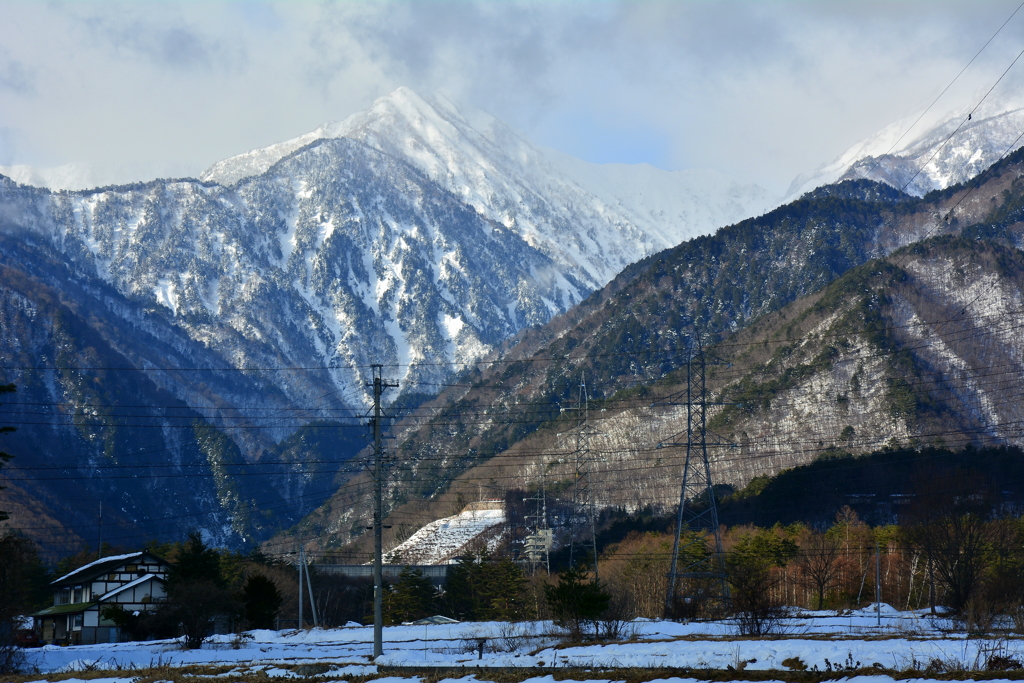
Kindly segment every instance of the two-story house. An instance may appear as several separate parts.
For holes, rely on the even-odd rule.
[[[119,641],[121,636],[119,627],[102,617],[103,606],[117,604],[127,611],[152,611],[165,596],[165,584],[169,567],[167,562],[146,551],[102,558],[75,570],[53,581],[54,605],[34,614],[35,629],[44,642],[53,643],[87,644]]]

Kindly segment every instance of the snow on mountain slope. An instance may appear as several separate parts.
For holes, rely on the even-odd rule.
[[[0,176],[0,263],[36,278],[77,305],[90,296],[89,320],[122,358],[111,365],[133,367],[160,391],[201,412],[225,437],[195,437],[195,451],[216,465],[254,462],[309,421],[361,416],[367,406],[370,365],[381,364],[401,388],[385,393],[384,401],[434,393],[456,373],[526,327],[539,326],[571,308],[631,263],[688,235],[677,210],[667,221],[640,219],[638,205],[600,199],[555,168],[548,156],[492,116],[400,89],[363,113],[298,138],[216,164],[203,179],[158,180],[87,190],[53,192]],[[22,338],[39,337],[21,366],[45,366],[51,349],[64,347],[51,328],[28,321]],[[300,497],[314,479],[274,483],[282,498]],[[232,488],[239,482],[224,474],[213,493],[248,505]],[[276,506],[279,494],[245,485],[245,496]],[[292,416],[254,425],[244,411]],[[41,399],[63,404],[68,390],[58,387]],[[38,443],[57,442],[58,432],[39,429]],[[12,376],[0,379],[25,384],[32,379]],[[203,377],[173,368],[209,371]],[[701,191],[714,199],[714,184]],[[40,497],[56,497],[40,486]]]
[[[455,557],[466,552],[468,546],[475,541],[480,540],[486,541],[495,538],[495,532],[505,521],[501,501],[491,503],[478,503],[469,505],[460,514],[436,520],[424,526],[402,543],[387,553],[386,561],[391,564],[421,564],[430,565],[451,563]]]
[[[868,178],[886,183],[920,197],[928,192],[966,181],[994,163],[1003,155],[1024,145],[1024,109],[1007,105],[989,108],[990,114],[978,114],[967,120],[969,110],[959,110],[922,125],[901,140],[901,135],[914,123],[912,119],[899,121],[851,147],[838,158],[809,175],[801,175],[793,181],[785,201],[790,201],[817,187],[847,179]]]
[[[524,326],[542,323],[581,300],[593,287],[584,270],[561,266],[500,224],[490,222],[405,163],[351,138],[321,140],[290,154],[262,175],[243,180],[232,189],[191,181],[158,182],[82,193],[52,194],[7,183],[0,184],[0,203],[13,224],[34,228],[85,273],[93,274],[142,304],[166,309],[192,338],[216,350],[240,367],[324,367],[324,373],[289,379],[289,395],[308,401],[326,392],[337,393],[348,406],[361,405],[366,395],[361,369],[375,362],[401,366],[395,373],[417,391],[416,381],[436,382],[449,374],[450,364],[474,360]]]
[[[646,166],[588,164],[555,152],[541,150],[493,116],[476,109],[460,107],[441,97],[424,98],[405,87],[377,101],[370,109],[296,139],[219,162],[203,173],[202,179],[229,185],[249,175],[268,169],[273,162],[311,139],[341,137],[359,140],[413,166],[487,218],[504,225],[564,268],[574,269],[592,289],[603,285],[627,265],[649,254],[765,210],[773,204],[769,195],[758,187],[734,184],[719,174],[699,172],[671,173]]]

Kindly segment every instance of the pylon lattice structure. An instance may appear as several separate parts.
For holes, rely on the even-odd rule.
[[[665,606],[666,617],[677,614],[677,600],[681,598],[682,611],[694,615],[719,613],[727,607],[729,600],[727,576],[711,470],[708,457],[707,422],[707,397],[705,375],[707,361],[700,339],[691,342],[687,360],[686,404],[687,408],[686,455],[682,479]]]
[[[532,533],[524,539],[523,560],[528,567],[531,575],[542,565],[550,575],[550,550],[553,538],[553,531],[548,524],[546,488],[546,478],[542,471],[541,485],[535,496],[524,499],[524,502],[534,502],[534,514],[525,516],[527,520],[531,520]]]
[[[572,490],[572,514],[570,518],[570,566],[577,566],[588,554],[593,563],[593,571],[597,579],[596,511],[593,495],[591,473],[593,460],[590,449],[589,399],[585,380],[581,380],[579,388],[579,397],[576,408],[577,420],[575,431],[576,443],[574,458],[574,476]]]

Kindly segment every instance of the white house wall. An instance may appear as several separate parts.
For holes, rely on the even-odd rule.
[[[141,606],[137,609],[144,609],[146,605],[161,599],[165,596],[164,586],[154,579],[152,579],[143,583],[123,591],[104,602],[115,602],[124,606],[127,604],[137,604]]]

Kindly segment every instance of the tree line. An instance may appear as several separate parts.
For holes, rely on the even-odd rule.
[[[779,627],[792,608],[845,610],[863,607],[877,599],[898,609],[927,609],[953,618],[967,631],[982,632],[999,627],[1024,631],[1024,522],[988,478],[965,470],[955,478],[933,478],[932,485],[921,484],[896,523],[867,525],[850,506],[840,506],[828,525],[786,524],[722,526],[723,569],[728,598],[712,599],[707,577],[686,576],[685,566],[709,557],[714,544],[686,529],[680,566],[684,568],[671,605],[666,603],[674,530],[642,523],[601,550],[596,567],[564,566],[552,576],[540,571],[530,576],[507,547],[491,550],[482,546],[451,565],[440,591],[418,570],[409,566],[385,589],[385,624],[402,624],[438,614],[462,621],[516,621],[549,618],[575,639],[596,638],[616,632],[614,624],[638,617],[687,619],[729,617],[743,634],[760,635]],[[207,547],[197,532],[181,543],[151,544],[147,549],[173,564],[167,583],[167,600],[152,613],[130,614],[108,606],[103,614],[132,638],[184,636],[186,646],[197,647],[216,624],[222,631],[297,626],[298,578],[295,565],[254,552],[247,555]],[[0,539],[0,617],[9,620],[49,604],[48,581],[96,559],[95,551],[86,550],[62,560],[51,574],[45,570],[29,540],[9,533]],[[301,599],[312,599],[322,626],[372,622],[372,582],[324,573],[311,564],[312,586]],[[122,551],[107,547],[106,555]]]
[[[830,527],[818,530],[799,523],[764,528],[747,524],[722,530],[725,574],[730,596],[725,606],[702,598],[708,594],[707,578],[680,578],[675,604],[665,606],[673,534],[659,532],[635,533],[604,551],[600,565],[602,576],[629,616],[662,617],[734,616],[741,631],[757,636],[780,626],[790,606],[816,610],[846,610],[864,607],[877,599],[900,610],[925,609],[951,617],[969,631],[986,631],[999,624],[1024,631],[1024,519],[996,516],[982,496],[970,496],[950,501],[950,505],[922,507],[921,514],[900,524],[868,526],[847,505],[840,509]],[[681,544],[707,554],[710,545]]]

